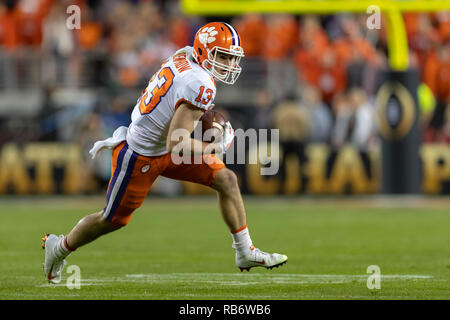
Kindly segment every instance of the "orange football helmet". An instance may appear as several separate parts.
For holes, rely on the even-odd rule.
[[[236,30],[230,24],[219,22],[212,22],[205,25],[198,30],[195,37],[193,47],[193,56],[197,63],[198,63],[215,78],[228,84],[233,84],[237,79],[242,69],[239,65],[240,59],[245,55],[241,44],[241,40]],[[216,60],[219,53],[222,53],[233,56],[231,65],[227,65]],[[219,72],[218,69],[226,72],[225,73]]]

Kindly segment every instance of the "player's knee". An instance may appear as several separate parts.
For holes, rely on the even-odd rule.
[[[130,216],[124,217],[113,217],[113,218],[110,222],[111,226],[117,230],[118,229],[123,227],[127,225],[131,219],[131,214]]]
[[[218,191],[224,193],[233,192],[234,190],[238,190],[238,182],[236,174],[232,171],[230,169],[224,168],[217,173],[215,179],[214,178],[213,188]]]
[[[117,230],[127,225],[130,220],[131,216],[129,217],[113,216],[112,219],[107,219],[104,215],[102,211],[99,217],[99,221],[98,221],[101,227],[104,231],[106,233]]]

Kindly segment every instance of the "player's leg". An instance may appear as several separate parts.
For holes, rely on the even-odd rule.
[[[274,253],[270,254],[262,251],[254,247],[250,235],[247,225],[245,208],[237,180],[237,178],[233,171],[223,168],[216,173],[211,187],[217,191],[222,215],[230,230],[233,240],[233,247],[236,252],[236,263],[242,272],[244,269],[248,271],[253,267],[258,266],[269,268],[277,267],[287,262],[287,256]]]
[[[102,211],[91,214],[81,219],[66,236],[66,242],[67,246],[73,250],[84,245],[89,243],[93,241],[102,235],[109,233],[123,227],[123,225],[117,225],[110,222],[105,219],[103,209]]]
[[[153,158],[140,156],[127,147],[127,143],[122,143],[114,149],[112,160],[112,176],[108,188],[106,205],[104,209],[99,212],[91,214],[81,219],[66,236],[47,235],[44,239],[45,256],[44,267],[44,272],[49,280],[56,283],[60,282],[61,274],[65,262],[64,259],[73,251],[79,247],[91,242],[103,235],[119,229],[128,224],[135,209],[141,205],[145,198],[153,182],[159,174],[158,170],[158,165],[152,165]]]
[[[233,247],[236,252],[236,264],[242,270],[249,270],[251,267],[260,266],[271,268],[281,265],[287,261],[287,256],[274,253],[274,254],[265,253],[254,247],[247,227],[246,214],[236,175],[231,170],[227,169],[222,161],[212,156],[204,156],[204,161],[198,164],[192,160],[190,164],[182,164],[176,165],[171,162],[161,174],[162,175],[174,179],[188,181],[202,184],[211,187],[217,191],[221,213],[223,219],[230,231],[233,241]]]
[[[108,233],[119,229],[128,223],[134,210],[139,207],[146,195],[150,186],[153,181],[149,179],[135,168],[146,164],[145,158],[144,160],[124,143],[114,149],[112,161],[112,173],[108,188],[105,208],[99,212],[91,214],[81,219],[75,227],[70,231],[66,237],[66,245],[74,250],[79,247],[89,243],[101,236]],[[133,188],[134,192],[130,192]]]
[[[62,271],[65,265],[65,258],[77,248],[94,240],[102,235],[118,229],[121,227],[112,224],[104,219],[102,211],[88,215],[80,220],[77,225],[73,228],[67,236],[62,235],[58,236],[52,234],[48,234],[42,239],[44,242],[43,247],[45,250],[45,256],[43,268],[45,275],[50,282],[57,283],[61,282],[61,277]]]
[[[220,209],[223,219],[231,232],[241,229],[247,225],[245,209],[235,173],[227,168],[223,168],[216,173],[211,187],[217,191]]]

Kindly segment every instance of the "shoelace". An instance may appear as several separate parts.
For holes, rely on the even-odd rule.
[[[263,257],[268,257],[271,255],[267,253],[260,250],[261,249],[255,248],[254,251],[254,255],[256,258],[258,254]]]

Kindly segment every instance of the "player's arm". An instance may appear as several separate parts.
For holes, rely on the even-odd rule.
[[[169,127],[169,131],[167,137],[166,146],[168,151],[178,153],[182,150],[185,151],[190,151],[190,155],[199,155],[204,153],[206,147],[209,146],[208,150],[214,149],[209,142],[204,142],[197,140],[191,138],[191,133],[193,132],[196,122],[199,121],[205,110],[192,105],[188,103],[181,103],[175,112]],[[217,150],[221,150],[221,147],[218,143]]]

